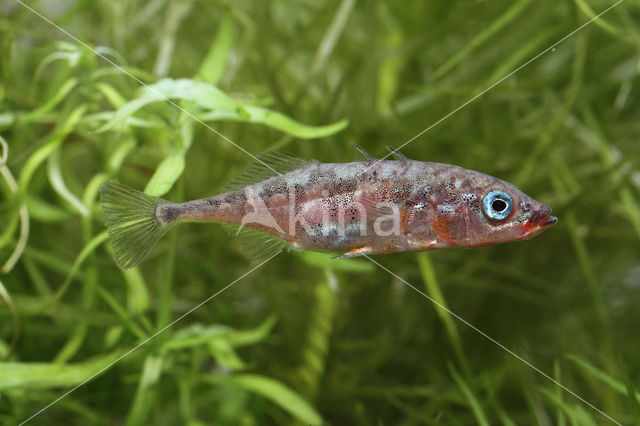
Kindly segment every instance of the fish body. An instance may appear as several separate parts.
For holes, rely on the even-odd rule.
[[[116,259],[121,267],[130,267],[139,261],[140,249],[132,254],[125,244],[136,246],[126,233],[136,230],[130,214],[124,215],[129,224],[115,219],[124,212],[138,209],[143,198],[147,211],[145,228],[160,235],[172,225],[185,221],[209,221],[225,223],[263,232],[297,250],[315,250],[342,253],[341,258],[361,255],[437,249],[447,247],[477,247],[531,238],[557,222],[550,208],[526,195],[512,184],[491,176],[454,165],[409,160],[403,157],[397,160],[332,163],[307,162],[293,169],[212,197],[180,203],[173,203],[156,199],[119,184],[108,183],[102,190],[106,221],[113,238]],[[126,197],[130,205],[117,204]],[[159,238],[154,235],[143,242]],[[114,189],[120,196],[113,196]]]

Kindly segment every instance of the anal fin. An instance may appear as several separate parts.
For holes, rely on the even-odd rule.
[[[241,247],[242,252],[251,260],[255,262],[259,262],[266,259],[288,247],[288,243],[276,237],[260,231],[244,227],[223,223],[222,226],[233,239],[238,242]]]

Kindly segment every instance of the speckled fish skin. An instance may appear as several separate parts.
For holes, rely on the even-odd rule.
[[[450,247],[478,247],[531,238],[556,223],[550,208],[528,196],[510,183],[482,173],[447,164],[406,160],[388,160],[345,163],[312,163],[290,172],[229,192],[212,197],[179,204],[159,205],[157,215],[167,224],[179,221],[213,221],[240,225],[268,233],[285,241],[295,249],[346,252],[342,257],[372,254],[435,249]],[[492,191],[503,191],[511,196],[514,205],[508,217],[503,220],[492,220],[483,210],[482,198]],[[380,221],[377,230],[375,221],[392,212],[391,208],[378,208],[378,203],[390,203],[397,206],[399,232],[389,232],[393,224],[392,220]],[[256,209],[256,201],[263,203],[263,210]],[[255,220],[242,222],[253,214]]]

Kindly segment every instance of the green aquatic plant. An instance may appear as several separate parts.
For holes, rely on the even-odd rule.
[[[459,424],[607,424],[610,420],[593,407],[622,424],[639,423],[640,354],[637,326],[640,299],[640,167],[638,75],[638,4],[627,1],[413,1],[200,1],[22,2],[9,0],[0,6],[0,288],[0,424],[17,424],[33,416],[33,423],[62,424]],[[117,267],[99,203],[99,186],[114,179],[154,196],[179,201],[213,195],[247,167],[253,155],[275,149],[326,162],[353,161],[352,139],[380,158],[390,143],[411,158],[457,164],[508,180],[553,208],[559,225],[534,240],[489,248],[374,257],[396,277],[365,259],[336,261],[320,253],[282,253],[253,271],[238,242],[218,226],[190,224],[169,232],[142,266],[124,271]],[[543,376],[451,315],[452,311],[549,376]],[[611,5],[612,10],[571,34]],[[439,306],[407,286],[405,281],[434,300]],[[62,32],[27,6],[68,32]]]

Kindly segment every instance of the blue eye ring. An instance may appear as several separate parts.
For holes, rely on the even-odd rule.
[[[504,191],[494,190],[485,195],[482,202],[485,215],[492,220],[504,220],[509,216],[513,209],[513,201],[511,196]]]

